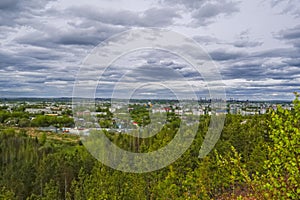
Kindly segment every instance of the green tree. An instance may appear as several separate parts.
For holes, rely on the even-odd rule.
[[[294,108],[292,111],[278,107],[277,111],[272,111],[269,123],[270,130],[269,135],[272,142],[268,148],[268,160],[266,161],[264,166],[267,173],[263,175],[264,181],[263,187],[266,198],[279,199],[299,199],[300,195],[300,122],[300,107],[299,94],[295,93],[296,98],[293,102]]]
[[[12,200],[16,199],[15,194],[10,190],[5,187],[0,187],[0,199],[3,200]]]
[[[45,184],[44,193],[42,199],[43,200],[51,200],[58,199],[56,200],[60,199],[60,194],[58,185],[52,180],[50,180],[50,182]]]

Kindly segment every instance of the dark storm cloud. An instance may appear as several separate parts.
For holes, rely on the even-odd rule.
[[[275,49],[265,50],[257,51],[253,53],[251,53],[251,57],[252,59],[259,58],[277,58],[275,57],[282,58],[298,58],[299,56],[299,50],[295,48],[273,48]]]
[[[63,55],[56,52],[54,52],[48,49],[26,49],[28,50],[23,50],[18,53],[18,55],[28,58],[31,58],[36,59],[40,61],[45,60],[58,60],[62,58],[63,56]]]
[[[236,64],[235,62],[225,64],[228,65],[221,69],[222,78],[226,80],[235,79],[241,79],[258,81],[266,79],[283,80],[293,80],[300,75],[300,68],[298,67],[292,66],[286,63],[286,61],[278,62],[268,62],[268,59],[265,58],[255,62],[251,63],[251,57],[248,62],[245,58],[245,60],[240,61],[239,60],[240,64]]]
[[[56,0],[25,0],[27,1],[19,0],[1,0],[0,3],[0,26],[10,26],[23,25],[22,20],[24,20],[34,18],[37,16],[42,16],[44,12],[44,7],[49,3]]]
[[[288,43],[293,45],[295,47],[299,49],[300,49],[300,25],[298,25],[293,28],[283,30],[279,32],[276,36],[276,38],[284,41]]]
[[[44,84],[45,76],[45,74],[41,73],[36,73],[32,71],[12,71],[14,72],[6,71],[1,71],[0,81],[4,83],[0,85],[0,90],[4,92],[5,96],[6,95],[11,92],[19,92],[24,93],[33,91],[38,92],[37,88],[42,88]]]
[[[201,78],[200,74],[192,67],[187,64],[180,58],[172,54],[159,50],[147,50],[143,52],[138,54],[129,55],[124,59],[130,59],[129,63],[125,64],[119,63],[115,63],[108,68],[106,70],[102,76],[101,81],[115,83],[119,81],[124,81],[119,78],[125,78],[126,83],[146,82],[165,81],[178,81],[179,79],[186,80],[195,80]]]
[[[176,80],[176,77],[184,78],[185,79],[202,80],[202,78],[197,70],[181,57],[173,53],[162,50],[152,50],[150,51],[146,51],[141,55],[138,56],[138,59],[143,59],[147,61],[144,65],[140,65],[141,71],[145,74],[142,76],[147,76],[149,75],[147,71],[148,69],[154,70],[154,73],[156,70],[156,75],[152,74],[154,79],[157,77],[160,77],[160,70],[162,70],[162,72],[169,72],[168,76],[167,74],[165,79]]]
[[[63,56],[52,51],[44,50],[32,50],[28,49],[27,51],[25,50],[20,49],[20,51],[16,53],[2,51],[0,48],[0,68],[5,69],[10,69],[22,71],[23,70],[35,71],[42,70],[48,70],[52,68],[50,62],[54,60],[59,60]]]
[[[45,79],[43,78],[41,79],[36,79],[28,80],[27,83],[32,84],[44,84],[45,83]]]
[[[244,64],[234,65],[221,70],[221,72],[223,79],[236,79],[243,78],[247,80],[251,80],[255,79],[256,80],[260,80],[261,78],[265,78],[265,69],[261,66],[258,64],[246,64],[246,63]]]
[[[52,48],[56,46],[53,45],[53,41],[51,41],[51,38],[49,33],[47,33],[47,31],[32,30],[32,31],[27,33],[23,33],[23,35],[15,37],[14,40],[16,43],[21,44],[30,45],[40,47]]]
[[[291,59],[283,61],[285,63],[290,66],[300,67],[300,59],[299,58],[297,59]]]
[[[8,66],[19,64],[19,63],[24,61],[27,59],[25,58],[24,58],[16,56],[15,55],[4,51],[5,50],[1,51],[0,49],[0,60],[1,60],[0,64],[0,68],[10,67]]]
[[[230,51],[223,49],[217,49],[219,50],[215,50],[209,53],[212,59],[216,61],[221,61],[232,60],[239,59],[243,57],[246,57],[247,55],[248,54],[242,51]]]
[[[182,5],[189,9],[193,9],[201,6],[207,1],[205,0],[163,0],[160,2],[165,3],[172,5],[176,5],[177,4]]]
[[[300,38],[300,25],[297,25],[297,26],[291,29],[287,29],[280,32],[279,35],[280,33],[280,38],[289,40],[298,39]]]
[[[1,0],[0,3],[0,9],[3,11],[17,11],[19,12],[15,14],[20,14],[20,10],[21,12],[25,11],[29,13],[33,13],[38,9],[44,8],[47,3],[54,1],[57,1],[55,0],[25,0],[27,1],[21,0]]]
[[[11,53],[3,52],[0,51],[0,61],[1,59],[0,65],[0,69],[7,69],[20,70],[20,71],[25,69],[28,70],[36,71],[37,70],[48,69],[50,68],[46,66],[48,65],[42,65],[37,62],[37,59],[33,58],[34,57],[29,57],[22,55],[15,54]]]
[[[60,33],[55,37],[57,38],[52,38],[54,43],[58,44],[67,45],[90,45],[95,46],[99,44],[101,42],[113,35],[125,29],[115,28],[103,25],[98,25],[100,26],[95,25],[93,29],[87,30],[88,29],[70,28],[68,31]]]
[[[11,10],[17,7],[17,5],[19,1],[20,0],[1,0],[0,3],[0,10]]]
[[[72,83],[75,79],[75,77],[69,74],[65,73],[57,73],[54,75],[48,75],[45,80],[49,82],[58,81],[66,81]]]
[[[143,82],[162,81],[174,80],[174,77],[176,81],[176,78],[180,77],[178,73],[175,72],[175,71],[168,68],[165,68],[159,65],[145,65],[135,69],[128,74],[128,77],[132,77],[133,78],[132,80],[134,81]]]
[[[262,45],[263,43],[264,42],[255,41],[243,40],[239,40],[237,41],[236,41],[232,43],[233,45],[234,46],[239,48],[252,47],[257,47]]]
[[[265,73],[265,77],[271,78],[279,80],[294,80],[294,76],[300,74],[300,69],[298,68],[291,67],[287,66],[285,66],[279,69],[272,70],[272,69],[266,71]]]

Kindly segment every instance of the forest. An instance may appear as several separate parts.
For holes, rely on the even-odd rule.
[[[122,199],[183,199],[300,199],[300,102],[296,93],[293,110],[286,110],[279,107],[277,110],[271,110],[266,114],[262,115],[246,116],[227,114],[224,127],[220,138],[213,150],[205,158],[198,158],[199,152],[211,118],[207,114],[200,117],[197,135],[189,149],[177,160],[167,167],[153,172],[137,174],[118,171],[110,168],[95,159],[84,147],[78,136],[72,135],[48,133],[25,127],[10,127],[6,125],[0,125],[0,199],[40,200],[69,199],[79,200]],[[128,135],[106,133],[110,140],[125,149],[135,152],[149,152],[165,146],[174,136],[179,125],[179,120],[174,116],[169,116],[172,120],[155,136],[145,139],[135,139]],[[41,117],[33,123],[48,125],[47,120]],[[0,120],[5,121],[3,114]],[[70,122],[64,120],[61,124]],[[137,113],[131,113],[136,117]],[[141,124],[145,121],[137,121]]]

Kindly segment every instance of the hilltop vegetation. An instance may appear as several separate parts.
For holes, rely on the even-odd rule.
[[[0,199],[39,199],[43,200],[64,199],[157,199],[270,199],[299,199],[300,193],[299,185],[300,181],[300,134],[299,130],[300,108],[300,103],[297,96],[294,102],[294,110],[290,111],[281,108],[264,115],[245,116],[237,115],[227,115],[224,128],[220,139],[211,153],[203,159],[198,159],[198,154],[209,124],[209,115],[201,116],[198,133],[191,147],[175,162],[166,168],[153,172],[142,174],[123,173],[105,166],[93,158],[75,136],[62,135],[57,137],[53,134],[39,133],[30,129],[21,129],[2,127],[0,135]],[[145,152],[165,146],[174,136],[179,125],[180,121],[175,118],[169,125],[149,140],[136,140],[127,135],[107,133],[109,138],[123,148],[132,151]],[[136,144],[143,144],[141,148],[136,148]],[[136,117],[139,113],[132,113]]]

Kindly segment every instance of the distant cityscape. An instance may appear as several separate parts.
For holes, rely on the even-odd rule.
[[[77,127],[74,122],[72,125],[64,126],[59,126],[52,125],[45,127],[39,127],[40,130],[45,131],[49,131],[59,133],[70,133],[77,134],[86,128],[86,124],[91,122],[85,122],[85,117],[90,116],[96,119],[96,128],[104,128],[107,130],[113,129],[108,125],[102,126],[98,122],[103,118],[108,119],[108,115],[112,116],[110,122],[113,125],[114,129],[120,132],[127,132],[133,129],[138,124],[132,119],[125,122],[113,116],[116,111],[120,115],[124,115],[134,109],[130,105],[136,105],[144,108],[153,114],[159,114],[170,113],[183,118],[190,115],[194,116],[211,115],[213,111],[211,107],[211,100],[202,99],[198,101],[198,104],[188,107],[175,100],[141,100],[139,99],[131,100],[129,105],[124,103],[119,103],[116,105],[111,106],[111,99],[96,99],[95,104],[96,110],[84,110],[73,113],[72,106],[72,99],[68,98],[41,99],[37,98],[16,98],[6,99],[0,99],[0,109],[11,113],[17,110],[21,110],[25,113],[28,113],[29,119],[30,121],[34,120],[36,116],[48,116],[60,118],[61,116],[67,117],[75,121],[82,121],[84,125]],[[216,115],[223,114],[235,114],[244,116],[253,115],[262,115],[267,113],[269,109],[276,110],[279,105],[284,109],[291,110],[293,109],[293,103],[288,101],[238,101],[231,99],[226,102],[226,108],[217,110],[215,110]],[[13,123],[10,119],[4,122],[10,125],[18,126],[18,122]]]

